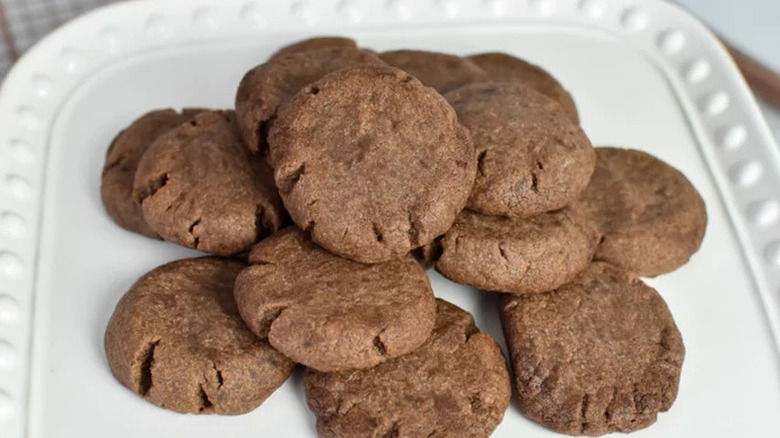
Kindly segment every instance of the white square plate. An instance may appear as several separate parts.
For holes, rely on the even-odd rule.
[[[161,0],[122,4],[100,10],[64,26],[33,49],[9,75],[0,92],[0,437],[112,437],[315,436],[314,417],[306,410],[299,371],[257,411],[237,417],[179,415],[151,405],[120,385],[111,375],[102,347],[104,328],[117,300],[141,274],[167,261],[197,254],[192,251],[123,231],[104,213],[98,191],[105,150],[114,135],[142,112],[161,107],[230,107],[240,76],[282,44],[311,34],[346,34],[373,49],[422,48],[463,54],[505,50],[547,67],[575,95],[585,130],[596,145],[615,145],[645,149],[681,169],[702,193],[711,219],[701,250],[680,270],[650,281],[667,300],[688,348],[675,407],[637,437],[685,437],[780,436],[780,373],[777,345],[780,275],[780,157],[753,99],[731,61],[710,33],[683,12],[663,2],[623,0],[560,0],[516,1],[502,0],[280,1],[225,0],[213,3]],[[480,327],[504,342],[496,312],[496,297],[450,283],[431,271],[435,293],[473,312]],[[554,435],[522,417],[514,400],[494,437],[541,437]]]

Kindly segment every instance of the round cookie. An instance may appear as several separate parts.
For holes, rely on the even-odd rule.
[[[144,221],[140,205],[134,200],[132,195],[133,183],[138,163],[145,152],[156,139],[176,127],[189,120],[203,110],[197,109],[186,109],[179,113],[171,109],[151,111],[137,119],[124,130],[117,135],[108,149],[102,173],[101,188],[101,194],[102,202],[106,210],[116,223],[127,230],[135,232],[154,238],[159,238],[158,234],[151,229]]]
[[[447,94],[446,97],[455,109],[461,122],[470,130],[478,158],[478,170],[475,185],[468,202],[468,208],[485,214],[515,217],[527,217],[567,206],[579,196],[588,184],[595,165],[595,152],[589,140],[580,127],[570,121],[556,102],[524,85],[508,83],[486,83],[466,86]]]
[[[453,55],[441,53],[415,50],[398,50],[381,53],[379,57],[389,65],[402,70],[419,79],[424,85],[432,87],[442,94],[468,84],[479,82],[487,82],[489,78],[485,71],[470,60]]]
[[[278,108],[292,98],[302,88],[330,73],[346,68],[366,64],[385,65],[374,53],[347,46],[334,46],[308,50],[295,50],[283,56],[276,56],[268,62],[258,66],[246,73],[239,85],[235,102],[236,112],[242,137],[248,148],[256,153],[263,148],[266,133],[272,120],[276,117]]]
[[[240,318],[232,294],[234,281],[237,275],[246,265],[239,261],[208,257],[176,261],[159,267],[140,278],[120,300],[107,326],[104,341],[108,362],[115,377],[125,386],[158,406],[182,413],[235,415],[249,412],[258,406],[287,379],[295,364],[252,333]]]
[[[194,249],[226,256],[248,251],[256,241],[279,229],[285,222],[286,214],[270,177],[271,173],[264,156],[250,154],[240,141],[234,114],[226,111],[206,111],[197,115],[188,123],[183,124],[158,139],[147,151],[139,162],[134,183],[134,195],[141,206],[145,220],[152,229],[165,239]]]
[[[647,427],[655,422],[658,412],[667,411],[675,400],[685,351],[681,336],[665,302],[655,290],[604,263],[595,263],[574,280],[548,294],[503,295],[500,307],[501,318],[512,363],[522,411],[527,417],[543,426],[560,433],[595,436],[613,432],[627,433]]]
[[[483,290],[517,293],[540,293],[552,290],[570,280],[590,264],[600,236],[578,210],[566,208],[555,212],[545,213],[527,218],[509,218],[485,215],[467,210],[463,211],[441,241],[442,253],[436,265],[438,271],[451,280],[463,284],[471,285]]]
[[[327,48],[343,48],[355,50],[359,50],[355,41],[349,38],[329,36],[323,37],[315,37],[302,40],[296,42],[283,47],[272,54],[269,61],[286,56],[293,53],[304,52],[309,50],[313,50]]]
[[[582,197],[581,204],[603,236],[594,258],[609,262],[639,276],[654,276],[675,270],[687,262],[692,254],[698,250],[704,237],[707,221],[706,207],[700,195],[682,173],[664,162],[644,152],[635,150],[599,147],[597,151],[597,166],[590,183]]]
[[[431,337],[423,346],[411,353],[388,361],[372,369],[332,373],[323,373],[307,369],[303,379],[308,406],[317,416],[317,430],[320,437],[478,437],[488,437],[502,419],[510,400],[511,390],[505,359],[497,343],[490,335],[479,332],[470,314],[442,300],[437,300],[436,326]]]
[[[572,97],[552,75],[540,67],[518,58],[504,53],[483,53],[470,56],[466,58],[476,64],[486,72],[492,82],[505,82],[520,83],[526,85],[558,102],[563,108],[565,112],[574,123],[579,124],[579,117],[575,102]]]
[[[241,272],[236,282],[235,296],[241,315],[253,332],[269,339],[270,344],[288,357],[309,367],[328,372],[350,369],[367,368],[416,349],[429,337],[435,321],[435,299],[425,271],[411,256],[376,265],[366,265],[338,257],[316,246],[297,227],[290,227],[260,242],[251,252],[249,258],[250,267]]]
[[[335,73],[305,88],[287,105],[283,107],[269,135],[270,157],[281,196],[294,222],[311,233],[314,241],[334,253],[364,263],[377,263],[404,256],[412,249],[427,244],[446,231],[464,206],[472,187],[476,169],[476,159],[468,132],[458,121],[455,113],[442,96],[402,71],[390,67],[364,66]]]

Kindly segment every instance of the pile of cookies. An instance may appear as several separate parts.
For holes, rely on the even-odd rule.
[[[113,374],[124,385],[156,405],[183,413],[241,414],[257,408],[301,364],[306,367],[304,381],[307,403],[317,418],[317,432],[323,437],[489,436],[502,419],[512,393],[506,360],[496,340],[478,330],[470,313],[435,297],[424,267],[434,267],[451,281],[502,294],[500,313],[522,414],[549,429],[578,436],[635,431],[654,423],[658,412],[669,410],[676,396],[684,353],[682,338],[662,297],[638,278],[669,272],[686,263],[702,242],[707,220],[702,197],[679,171],[642,151],[593,147],[582,129],[572,96],[545,70],[507,54],[490,53],[464,57],[410,50],[374,53],[343,37],[307,39],[283,48],[244,76],[237,90],[235,111],[196,109],[151,111],[118,135],[108,150],[102,181],[103,202],[110,216],[125,229],[210,253],[214,256],[176,261],[155,269],[139,279],[118,303],[105,333],[105,349]]]

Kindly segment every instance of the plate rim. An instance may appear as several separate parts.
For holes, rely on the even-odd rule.
[[[14,367],[0,368],[0,436],[21,437],[28,433],[28,405],[32,359],[35,294],[48,151],[49,136],[60,109],[90,76],[129,56],[153,49],[208,40],[254,36],[270,33],[300,36],[370,29],[383,26],[412,27],[435,24],[476,25],[493,22],[516,26],[536,24],[585,27],[604,31],[637,47],[662,71],[681,104],[728,215],[757,288],[778,353],[780,347],[780,190],[780,150],[749,88],[722,44],[704,25],[679,6],[660,1],[639,3],[635,0],[530,0],[524,3],[507,0],[324,0],[226,0],[206,4],[173,0],[137,0],[97,8],[55,30],[30,49],[8,73],[0,91],[0,343],[16,358]]]

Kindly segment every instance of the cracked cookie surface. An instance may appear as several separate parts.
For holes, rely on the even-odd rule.
[[[451,280],[489,291],[520,293],[538,293],[547,292],[567,282],[590,264],[600,236],[577,208],[567,208],[553,212],[541,214],[527,218],[509,218],[497,216],[489,216],[467,210],[460,213],[454,224],[441,241],[442,252],[436,265],[438,271]]]
[[[140,278],[120,300],[108,324],[104,339],[106,356],[114,376],[125,386],[158,406],[182,413],[211,414],[241,414],[256,408],[287,379],[295,364],[250,331],[238,314],[232,292],[235,278],[246,265],[240,261],[207,257],[176,261],[157,268]]]
[[[140,205],[132,196],[134,180],[138,163],[143,155],[156,139],[189,120],[203,110],[197,109],[185,109],[180,113],[171,109],[157,110],[145,114],[134,121],[113,140],[107,152],[101,180],[101,196],[104,207],[115,222],[124,228],[154,238],[159,238],[158,234],[148,226],[144,220]]]
[[[435,300],[427,275],[417,261],[410,256],[379,264],[366,265],[336,256],[317,246],[295,227],[289,227],[259,243],[249,254],[249,265],[236,279],[235,296],[240,313],[252,331],[262,337],[267,337],[271,345],[295,361],[323,371],[335,371],[370,367],[418,348],[430,335],[435,319]]]
[[[524,85],[505,83],[470,84],[445,95],[456,111],[461,122],[470,130],[477,156],[478,168],[475,184],[467,205],[471,209],[485,214],[515,217],[527,217],[565,207],[581,194],[587,185],[594,170],[596,158],[592,145],[581,128],[571,121],[556,102]]]
[[[510,401],[511,389],[504,356],[495,340],[488,334],[479,332],[470,314],[444,300],[436,300],[436,323],[431,337],[420,348],[409,354],[390,360],[371,369],[329,373],[306,369],[304,382],[307,404],[317,417],[317,430],[320,437],[488,437],[500,422]]]
[[[554,431],[575,435],[601,435],[613,432],[630,432],[647,427],[656,421],[657,414],[668,410],[676,398],[685,350],[680,333],[664,300],[655,290],[618,269],[602,262],[596,262],[568,284],[546,294],[503,295],[500,306],[501,318],[519,395],[521,411],[530,419]]]
[[[445,93],[465,85],[478,82],[486,82],[489,78],[485,71],[468,59],[453,55],[443,53],[413,50],[398,50],[381,53],[379,57],[390,66],[400,69],[417,78],[425,85],[433,88],[441,93]]]
[[[476,159],[468,131],[458,123],[456,114],[441,96],[401,70],[385,67],[359,67],[332,74],[302,90],[281,112],[269,135],[270,159],[281,196],[294,222],[311,233],[313,240],[333,253],[364,263],[377,263],[404,256],[411,250],[431,242],[450,227],[455,217],[463,208],[472,186],[476,170]]]
[[[288,218],[272,180],[272,173],[263,155],[251,155],[242,144],[239,138],[233,113],[228,111],[204,111],[158,139],[146,152],[139,163],[135,178],[134,195],[140,204],[146,224],[163,238],[194,249],[225,256],[249,250],[255,242],[279,229]]]
[[[235,106],[241,134],[246,145],[252,152],[263,151],[266,140],[266,133],[276,116],[280,106],[288,102],[301,89],[330,73],[343,69],[365,64],[385,65],[373,52],[359,49],[349,44],[338,44],[308,48],[304,41],[301,45],[293,45],[274,56],[269,61],[254,68],[245,74],[239,85],[235,100]]]
[[[305,52],[311,50],[339,48],[355,50],[360,50],[356,42],[350,38],[334,36],[324,36],[320,37],[314,37],[294,42],[279,49],[272,54],[269,58],[270,61],[295,53]]]
[[[706,207],[699,193],[681,172],[659,159],[642,151],[599,146],[596,150],[597,158],[596,169],[588,186],[579,202],[602,235],[602,240],[594,258],[614,264],[638,276],[655,276],[672,271],[685,264],[699,248],[704,237],[707,223]]]
[[[567,115],[575,124],[579,124],[579,117],[575,102],[572,97],[552,75],[540,67],[524,60],[504,53],[491,52],[473,55],[466,58],[477,65],[485,71],[491,82],[511,82],[524,84],[549,97],[559,103]]]

